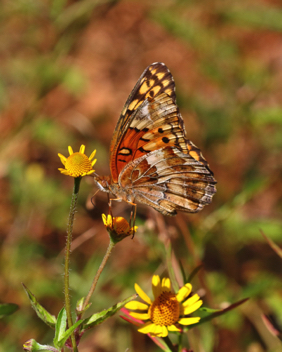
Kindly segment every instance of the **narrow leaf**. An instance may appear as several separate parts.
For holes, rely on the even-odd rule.
[[[197,326],[206,322],[209,321],[214,318],[222,315],[234,309],[247,301],[250,298],[246,298],[246,299],[241,300],[231,305],[224,309],[217,310],[214,312],[200,319],[201,320],[197,323],[192,325],[190,328]],[[211,311],[211,309],[207,308],[206,307],[206,311]],[[202,308],[199,310],[203,311],[204,309]]]
[[[182,263],[180,259],[179,261],[178,261],[182,276],[184,284],[185,283],[189,282],[187,281],[186,280],[186,274]]]
[[[276,254],[282,258],[282,249],[273,242],[270,238],[266,236],[262,230],[260,230],[260,231],[262,235],[268,243],[271,248],[276,252]]]
[[[84,331],[91,328],[96,325],[100,324],[105,320],[112,316],[127,303],[133,299],[137,298],[138,294],[135,294],[118,303],[106,310],[101,311],[103,312],[96,313],[91,316],[83,321],[82,331]]]
[[[62,335],[61,339],[57,342],[58,347],[61,348],[65,345],[65,343],[67,340],[71,335],[75,329],[83,323],[83,320],[80,320],[78,321]]]
[[[282,333],[281,328],[276,325],[278,324],[274,322],[271,318],[272,317],[263,314],[262,317],[263,322],[268,330],[275,336],[277,336],[282,342]]]
[[[51,315],[48,311],[39,304],[36,298],[27,287],[23,284],[22,284],[25,291],[29,299],[32,306],[39,318],[45,322],[46,324],[52,328],[55,328],[56,320],[55,316]]]
[[[59,349],[62,346],[59,346],[59,342],[64,336],[66,330],[67,322],[67,316],[65,308],[62,308],[58,315],[55,330],[55,336],[53,342],[55,346]]]
[[[85,302],[85,297],[83,297],[77,302],[76,307],[76,311],[77,315],[82,315],[86,312],[85,311],[89,309],[89,308],[92,304],[93,303],[88,303],[86,307],[83,310],[84,300]]]
[[[142,320],[135,318],[134,318],[130,315],[130,311],[125,308],[122,308],[120,311],[126,315],[126,316],[119,315],[121,316],[119,317],[126,321],[138,327],[140,327],[144,322]]]
[[[166,259],[168,271],[172,286],[174,291],[177,292],[178,292],[179,288],[178,282],[177,282],[175,274],[173,269],[172,262],[172,248],[171,243],[169,240],[166,246]]]
[[[17,304],[10,303],[6,303],[4,304],[0,304],[0,318],[13,314],[14,312],[18,310],[18,308],[19,308]]]
[[[187,281],[184,282],[186,283],[191,283],[192,280],[196,275],[203,267],[203,264],[201,264],[195,268],[189,276],[187,280]]]

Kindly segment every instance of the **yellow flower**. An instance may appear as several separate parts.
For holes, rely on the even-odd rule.
[[[96,153],[96,150],[92,152],[92,154],[88,158],[84,153],[85,149],[85,145],[81,145],[79,152],[77,152],[73,153],[73,151],[71,147],[69,145],[68,149],[70,156],[67,158],[61,154],[59,153],[58,155],[62,163],[65,167],[65,169],[61,168],[57,169],[62,173],[73,177],[78,177],[92,174],[94,171],[92,168],[96,162],[96,159],[92,161]]]
[[[135,284],[135,290],[140,297],[145,303],[137,301],[132,301],[126,304],[125,308],[132,310],[138,310],[143,312],[130,312],[130,314],[133,318],[148,321],[137,330],[140,332],[146,334],[150,333],[151,336],[166,337],[169,331],[181,331],[176,324],[189,325],[199,322],[200,317],[185,317],[197,310],[203,303],[197,293],[187,299],[192,289],[192,285],[189,283],[185,284],[178,292],[177,294],[171,292],[171,283],[169,278],[163,278],[161,282],[159,275],[154,275],[152,279],[152,289],[154,296],[154,301],[152,302],[145,292],[140,288],[138,284]]]
[[[107,229],[111,237],[114,242],[118,242],[122,240],[122,239],[135,233],[138,227],[136,226],[130,228],[130,226],[126,219],[122,217],[113,217],[110,215],[106,216],[105,214],[102,214],[102,218],[103,222]]]

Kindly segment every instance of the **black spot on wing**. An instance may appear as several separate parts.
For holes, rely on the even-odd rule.
[[[147,153],[151,152],[146,150],[142,147],[138,148],[138,150],[142,153]]]
[[[140,138],[141,141],[148,142],[151,140],[149,139],[148,139],[141,137],[143,138]]]

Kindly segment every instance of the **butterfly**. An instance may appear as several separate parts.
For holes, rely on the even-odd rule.
[[[113,194],[117,200],[123,200],[135,206],[136,201],[150,206],[164,215],[175,215],[179,211],[194,213],[200,211],[205,205],[210,204],[216,191],[216,182],[210,169],[200,150],[191,141],[187,139],[183,119],[176,103],[175,84],[171,73],[164,63],[157,62],[148,66],[142,74],[128,98],[124,106],[113,134],[110,149],[110,176],[100,176],[94,173],[94,180],[101,191]]]

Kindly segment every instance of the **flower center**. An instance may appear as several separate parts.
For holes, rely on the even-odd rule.
[[[113,225],[114,229],[118,235],[119,234],[126,233],[130,231],[130,228],[128,222],[122,217],[116,217],[114,218],[113,219]]]
[[[179,320],[180,308],[175,294],[170,292],[162,292],[153,303],[150,308],[149,314],[150,314],[151,321],[157,325],[169,326],[175,323]]]
[[[84,154],[77,152],[69,156],[66,161],[65,167],[73,176],[77,177],[81,175],[82,173],[86,173],[92,169],[92,166],[90,161],[88,157]]]

